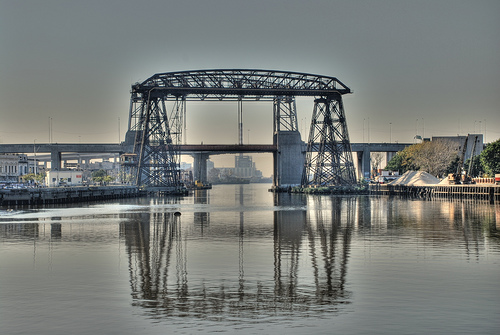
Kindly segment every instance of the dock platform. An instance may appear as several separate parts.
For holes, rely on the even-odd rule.
[[[66,203],[103,200],[110,199],[135,197],[145,195],[138,187],[132,186],[76,186],[74,187],[35,188],[5,189],[0,189],[0,206],[9,205],[26,205],[43,204]]]
[[[378,184],[376,185],[370,185],[370,194],[391,195],[395,195],[418,198],[430,198],[434,197],[454,199],[464,199],[485,200],[491,203],[500,202],[500,185],[488,184],[455,185],[432,185],[416,186],[400,185]]]

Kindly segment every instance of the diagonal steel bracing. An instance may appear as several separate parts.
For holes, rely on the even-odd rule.
[[[298,126],[296,108],[295,97],[291,96],[277,96],[274,98],[273,105],[274,124],[273,126],[274,132],[287,131],[298,131]]]
[[[341,96],[340,94],[320,98],[315,100],[314,107],[306,153],[306,157],[302,179],[302,186],[322,186],[345,185],[352,185],[356,183],[355,173],[345,117]]]
[[[180,154],[179,147],[182,137],[183,113],[185,101],[182,97],[174,100],[170,113],[167,109],[166,97],[161,95],[157,95],[152,91],[148,94],[147,99],[136,100],[132,99],[131,117],[132,121],[131,130],[135,131],[136,136],[134,146],[134,152],[137,156],[137,164],[131,173],[134,177],[137,185],[141,186],[160,187],[175,187],[180,185]]]

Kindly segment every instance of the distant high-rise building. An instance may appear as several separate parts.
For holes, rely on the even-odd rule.
[[[236,155],[235,158],[235,176],[242,178],[251,178],[254,176],[255,164],[252,160],[252,156],[242,155]]]

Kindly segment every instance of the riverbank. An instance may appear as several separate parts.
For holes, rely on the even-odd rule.
[[[406,197],[421,198],[430,198],[435,197],[455,199],[465,199],[486,200],[492,203],[500,201],[500,186],[492,184],[451,185],[444,185],[440,184],[434,185],[415,185],[371,184],[351,186],[307,187],[273,187],[268,191],[278,193],[299,193],[325,195],[329,194],[344,195],[394,195]]]
[[[421,198],[431,198],[436,197],[454,199],[463,199],[486,200],[491,203],[500,202],[500,186],[492,184],[451,185],[411,185],[374,184],[369,186],[369,193],[377,195],[394,195],[406,197]]]

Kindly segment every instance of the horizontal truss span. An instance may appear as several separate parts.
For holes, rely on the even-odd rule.
[[[247,100],[271,100],[277,96],[327,96],[351,93],[350,89],[335,77],[323,76],[303,73],[262,70],[252,70],[234,69],[232,70],[206,70],[162,73],[156,74],[141,83],[137,83],[132,86],[132,93],[150,96],[160,96],[183,97],[187,100],[234,100],[238,99]]]

